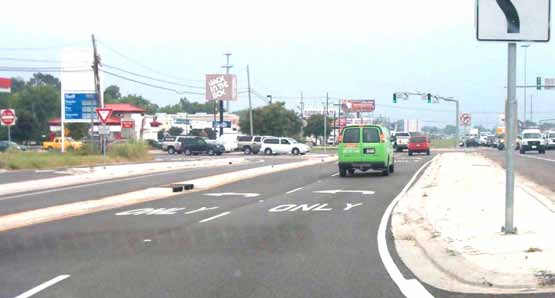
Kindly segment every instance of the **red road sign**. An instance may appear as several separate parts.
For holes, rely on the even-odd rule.
[[[112,112],[112,109],[106,108],[96,108],[96,112],[100,121],[103,123],[101,124],[106,124]]]
[[[0,111],[0,121],[3,126],[10,126],[14,125],[16,120],[15,111],[12,109],[3,109],[1,110]]]
[[[471,123],[471,117],[469,113],[462,113],[460,116],[460,120],[463,125],[466,126],[470,125]]]

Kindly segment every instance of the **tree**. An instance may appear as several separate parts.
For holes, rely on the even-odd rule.
[[[438,128],[434,126],[426,126],[422,127],[422,132],[424,132],[430,134],[437,134],[439,132],[439,128]]]
[[[116,100],[116,103],[128,103],[144,109],[147,114],[152,114],[156,113],[158,109],[158,105],[152,103],[148,100],[139,95],[127,95]]]
[[[304,129],[304,135],[307,136],[315,136],[316,138],[324,136],[324,125],[325,119],[324,115],[320,114],[316,114],[311,116],[307,119],[307,124],[305,128]],[[325,137],[329,137],[331,131],[330,127],[333,121],[332,119],[328,119],[328,128],[326,134],[328,135]]]
[[[109,85],[105,90],[103,94],[104,102],[107,103],[114,103],[119,99],[120,99],[122,95],[121,96],[120,88],[116,85]]]
[[[42,86],[47,85],[52,86],[59,90],[61,89],[61,83],[58,78],[55,77],[49,74],[37,73],[35,73],[31,79],[30,79],[28,84],[31,86]]]
[[[69,136],[76,140],[80,140],[81,139],[89,134],[90,123],[67,123],[66,126],[69,131]]]
[[[172,126],[168,131],[169,134],[173,136],[177,136],[181,135],[181,134],[183,131],[183,129],[179,127],[174,127]]]
[[[445,134],[450,135],[455,135],[457,131],[457,130],[456,126],[452,125],[446,125],[444,129],[443,130]]]
[[[162,140],[164,138],[166,131],[165,133],[165,129],[162,129],[158,131],[157,134],[157,138],[158,140]]]
[[[301,122],[298,115],[293,111],[285,108],[285,103],[281,102],[274,102],[276,103],[259,108],[253,110],[253,124],[254,133],[258,135],[264,135],[296,137],[300,133]],[[250,133],[250,123],[248,113],[241,113],[239,126],[241,131],[244,133]]]

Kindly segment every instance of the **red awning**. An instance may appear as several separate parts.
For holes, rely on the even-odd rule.
[[[143,109],[138,107],[131,104],[125,103],[120,103],[116,104],[105,104],[104,107],[107,108],[112,109],[112,113],[143,113],[146,111]]]

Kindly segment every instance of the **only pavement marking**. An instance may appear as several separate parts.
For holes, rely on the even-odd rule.
[[[47,288],[61,281],[70,277],[70,275],[60,275],[56,277],[33,288],[15,297],[16,298],[26,298],[30,297]]]
[[[287,192],[286,193],[286,194],[290,194],[300,190],[304,188],[303,187],[299,187],[299,188],[294,189]]]

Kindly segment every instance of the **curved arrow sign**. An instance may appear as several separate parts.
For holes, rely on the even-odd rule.
[[[496,0],[497,3],[503,12],[506,18],[507,22],[507,33],[520,33],[520,18],[518,13],[514,5],[511,1],[512,0]]]

